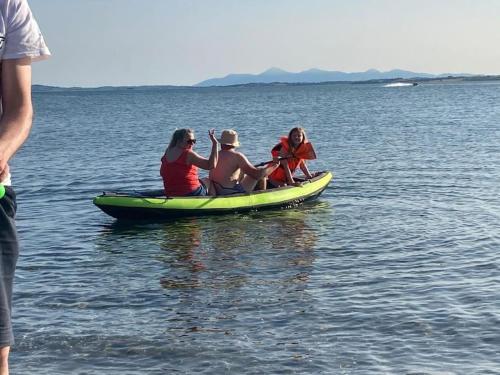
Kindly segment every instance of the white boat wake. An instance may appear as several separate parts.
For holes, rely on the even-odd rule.
[[[403,82],[398,82],[394,83],[390,83],[383,86],[384,87],[402,87],[411,86],[415,86],[417,85],[413,83]]]

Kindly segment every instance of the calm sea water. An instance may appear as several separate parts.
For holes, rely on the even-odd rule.
[[[18,223],[23,245],[15,285],[14,323],[17,342],[11,356],[12,374],[500,374],[500,169],[500,83],[480,84],[431,84],[414,87],[385,88],[377,85],[329,85],[188,89],[165,88],[35,92],[36,118],[32,135],[11,165],[19,202]],[[170,223],[121,225],[94,207],[91,199],[104,190],[160,188],[159,161],[174,128],[194,127],[198,139],[197,150],[207,156],[209,148],[208,128],[239,130],[243,150],[254,164],[269,159],[271,146],[299,121],[306,129],[320,159],[309,163],[311,170],[332,170],[335,178],[319,200],[296,209],[182,220]]]

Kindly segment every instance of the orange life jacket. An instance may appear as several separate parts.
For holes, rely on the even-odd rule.
[[[271,152],[274,157],[278,156],[285,157],[290,157],[287,159],[287,163],[292,175],[296,169],[305,160],[297,156],[300,154],[301,149],[306,142],[301,143],[297,149],[291,149],[289,145],[287,137],[281,137],[280,141],[281,142],[274,146]],[[273,180],[278,182],[287,183],[285,170],[281,165],[269,175],[269,178]]]

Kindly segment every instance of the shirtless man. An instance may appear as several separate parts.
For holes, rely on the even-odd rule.
[[[266,177],[274,171],[279,165],[279,161],[276,157],[272,165],[262,168],[257,168],[253,166],[243,154],[234,149],[239,146],[238,135],[235,130],[223,130],[219,141],[221,145],[221,149],[219,152],[217,166],[211,170],[209,176],[215,188],[216,195],[227,195],[241,193],[248,193],[253,191],[258,182]],[[261,188],[265,189],[265,185]]]

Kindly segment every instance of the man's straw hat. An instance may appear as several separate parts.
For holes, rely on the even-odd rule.
[[[221,134],[221,136],[219,140],[219,143],[223,145],[228,145],[236,147],[237,147],[241,146],[238,140],[238,136],[237,132],[231,129],[229,130],[223,130]]]

